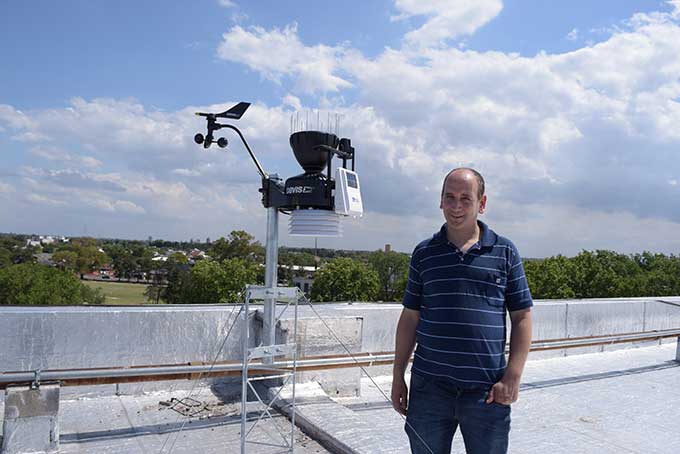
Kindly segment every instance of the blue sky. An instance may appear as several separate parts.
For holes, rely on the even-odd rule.
[[[215,58],[215,50],[223,33],[235,23],[260,26],[269,29],[298,22],[298,35],[303,42],[333,44],[348,41],[367,56],[377,56],[387,47],[398,48],[403,34],[426,19],[416,17],[401,23],[389,22],[396,13],[393,1],[355,2],[353,7],[346,2],[324,1],[254,1],[230,8],[221,7],[216,0],[168,3],[159,1],[132,2],[68,1],[61,2],[41,1],[36,3],[14,2],[2,5],[3,13],[0,22],[0,50],[6,70],[0,74],[0,100],[22,109],[47,108],[67,103],[72,97],[94,98],[98,97],[131,98],[162,109],[178,109],[190,104],[210,104],[225,98],[239,98],[275,103],[286,94],[286,87],[262,87],[247,69],[238,65],[221,62]],[[473,35],[464,38],[469,50],[515,52],[531,57],[540,51],[563,52],[578,48],[587,40],[602,40],[602,33],[589,31],[611,28],[637,12],[664,9],[663,2],[619,0],[552,2],[537,0],[517,0],[504,3],[501,13]],[[566,35],[575,28],[582,30],[582,37],[571,42]]]
[[[234,137],[229,152],[203,151],[190,141],[203,126],[191,113],[197,109],[222,108],[241,100],[255,103],[240,123],[267,170],[291,177],[297,170],[287,146],[290,113],[300,109],[321,109],[342,114],[343,131],[356,145],[366,208],[364,219],[347,222],[344,239],[321,241],[328,247],[376,249],[387,243],[406,252],[441,224],[437,195],[440,179],[452,165],[473,165],[487,176],[490,202],[486,220],[499,232],[513,238],[525,255],[575,254],[582,249],[606,248],[626,252],[649,250],[677,253],[680,246],[680,166],[676,155],[680,141],[680,3],[659,1],[468,1],[404,0],[360,2],[199,1],[189,2],[4,2],[0,8],[0,144],[3,158],[0,170],[0,231],[135,238],[216,238],[240,227],[264,238],[264,213],[258,201],[256,172]],[[314,241],[288,238],[282,227],[282,243],[306,247]]]

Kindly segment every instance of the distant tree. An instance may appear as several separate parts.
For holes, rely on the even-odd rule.
[[[152,304],[157,304],[161,302],[163,294],[165,289],[165,285],[160,282],[153,280],[151,284],[146,287],[144,294],[146,301]]]
[[[278,281],[291,286],[293,278],[305,276],[309,273],[302,268],[316,265],[315,257],[311,254],[304,252],[295,252],[285,247],[279,248],[278,261]]]
[[[165,261],[160,261],[154,262],[154,268],[151,272],[152,278],[152,283],[146,291],[147,297],[153,302],[159,302],[161,300],[169,304],[183,304],[184,295],[190,284],[190,266],[185,263],[178,263],[173,255]],[[151,300],[154,295],[156,297],[156,301]]]
[[[379,250],[370,254],[368,258],[369,264],[377,274],[380,286],[377,299],[383,301],[397,301],[402,299],[408,277],[409,257],[405,254],[392,251],[387,252]]]
[[[655,254],[648,252],[635,255],[632,258],[642,271],[643,275],[633,284],[635,289],[639,292],[637,296],[667,296],[680,294],[680,257],[672,255],[668,256],[661,254]]]
[[[619,264],[619,255],[611,251],[598,250],[594,252],[588,251],[583,251],[573,258],[574,272],[573,286],[576,297],[581,298],[608,298],[621,296],[619,289],[622,285],[621,280],[627,277],[624,275],[625,265]]]
[[[239,294],[247,284],[253,284],[257,283],[258,266],[251,261],[239,259],[228,259],[220,262],[213,260],[203,260],[198,262],[192,267],[186,264],[172,263],[171,259],[165,269],[167,281],[164,285],[157,283],[148,287],[145,294],[149,300],[162,300],[170,304],[196,304],[235,303],[240,301]]]
[[[3,247],[0,247],[0,268],[3,268],[9,266],[13,264],[12,259],[12,255],[11,251]]]
[[[296,266],[294,254],[284,253],[280,252],[278,258],[278,281],[284,283],[288,286],[292,285],[292,279],[296,274],[293,269],[294,266]]]
[[[150,276],[151,272],[159,267],[158,263],[153,260],[155,255],[155,251],[151,248],[146,247],[141,250],[134,253],[135,258],[136,262],[137,271],[147,276]]]
[[[136,263],[135,259],[132,255],[131,251],[122,244],[116,243],[104,244],[102,248],[110,259],[111,266],[118,280],[125,279],[130,279],[131,275],[136,269]]]
[[[27,236],[23,235],[7,234],[0,234],[0,268],[4,263],[6,267],[12,264],[34,262],[36,261],[35,254],[40,251],[38,247],[26,247],[26,242]],[[9,264],[7,261],[7,253],[9,253]],[[2,252],[3,250],[8,252]]]
[[[89,304],[102,304],[105,298],[99,289],[93,289],[83,284],[72,273],[44,265],[33,263],[24,263],[0,269],[0,305],[66,305]]]
[[[317,272],[311,291],[312,300],[321,301],[374,301],[379,291],[379,278],[375,271],[363,263],[346,257],[342,257],[331,260]]]
[[[41,249],[37,247],[26,246],[24,247],[17,247],[13,248],[12,253],[12,263],[16,264],[27,263],[34,263],[37,261],[35,256]]]
[[[77,260],[78,256],[75,252],[66,250],[59,250],[52,255],[52,262],[58,267],[63,270],[68,270],[74,272],[77,270]]]
[[[17,248],[22,248],[26,243],[26,236],[24,235],[4,234],[0,234],[0,248],[4,248],[11,251]]]
[[[127,253],[116,257],[112,259],[112,266],[116,275],[118,278],[118,280],[123,279],[131,279],[139,267],[137,258],[131,254]]]
[[[257,273],[257,266],[250,261],[239,259],[228,259],[220,262],[212,261],[201,261],[192,268],[190,284],[184,296],[184,303],[192,304],[221,303],[236,303],[241,300],[240,293],[246,285],[256,283]]]
[[[278,255],[279,257],[279,264],[283,263],[283,261],[300,266],[315,266],[316,262],[315,256],[311,253],[307,252],[293,250],[290,248],[284,247],[280,247]]]
[[[254,237],[247,232],[239,230],[240,231],[232,231],[226,239],[222,237],[212,243],[209,255],[214,259],[218,261],[235,258],[249,260],[256,262],[262,262],[264,257],[264,248],[259,242],[255,241]]]
[[[79,238],[71,241],[70,243],[65,249],[73,252],[77,255],[75,269],[80,274],[81,280],[85,274],[99,268],[110,261],[109,257],[105,253],[100,251],[96,240],[92,238]]]
[[[177,264],[181,265],[185,265],[189,263],[187,256],[180,252],[174,252],[169,256],[168,260]]]
[[[57,248],[57,246],[53,243],[49,244],[43,244],[42,247],[42,252],[45,253],[53,253]]]
[[[524,268],[528,283],[533,297],[539,299],[552,299],[575,298],[576,294],[574,288],[575,270],[572,262],[569,258],[559,255],[541,260],[529,260],[524,262]]]

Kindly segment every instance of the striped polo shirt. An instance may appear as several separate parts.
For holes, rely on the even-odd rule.
[[[533,304],[519,253],[511,241],[495,233],[482,222],[478,221],[482,238],[464,254],[454,245],[448,241],[446,224],[432,237],[417,245],[411,258],[409,277],[403,301],[405,308],[421,311],[417,331],[417,342],[412,371],[423,376],[441,377],[464,389],[487,388],[501,379],[506,366],[504,351],[506,342],[506,312],[530,308]]]

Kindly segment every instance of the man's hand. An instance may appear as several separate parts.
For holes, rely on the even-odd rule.
[[[515,378],[514,377],[505,375],[499,382],[495,383],[489,392],[486,401],[487,404],[494,402],[505,405],[510,405],[518,400],[519,389],[520,381],[519,377]]]
[[[403,376],[401,377],[394,377],[392,384],[391,397],[392,405],[395,410],[399,413],[405,416],[407,414],[408,398],[408,389]]]
[[[401,313],[399,321],[397,325],[395,345],[395,358],[393,368],[393,378],[391,394],[392,405],[396,411],[403,415],[406,415],[408,403],[408,389],[404,379],[404,375],[416,343],[416,329],[420,319],[420,311],[404,308]]]

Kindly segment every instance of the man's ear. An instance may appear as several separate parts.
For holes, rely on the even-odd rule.
[[[480,201],[479,210],[479,214],[483,214],[485,211],[487,199],[487,195],[483,195]]]

